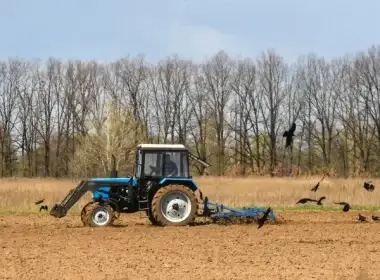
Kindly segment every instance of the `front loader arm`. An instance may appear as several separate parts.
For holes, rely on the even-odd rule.
[[[93,190],[97,188],[97,184],[96,184],[92,182],[85,181],[81,181],[76,188],[72,189],[60,204],[55,204],[51,210],[49,215],[59,218],[65,217],[67,213],[84,194],[88,191],[89,191]]]

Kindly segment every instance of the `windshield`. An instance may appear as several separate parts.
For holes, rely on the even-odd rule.
[[[153,151],[144,151],[144,176],[171,177],[188,177],[188,168],[187,155],[186,151],[175,151],[171,152]]]

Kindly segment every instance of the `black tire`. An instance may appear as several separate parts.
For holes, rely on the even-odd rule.
[[[169,185],[159,189],[155,194],[152,200],[152,212],[153,218],[157,225],[164,226],[182,226],[190,224],[194,222],[199,205],[196,197],[193,191],[186,186],[182,185]],[[165,198],[170,194],[178,194],[177,200],[180,196],[184,196],[186,198],[186,202],[182,204],[182,209],[188,209],[185,203],[192,208],[189,210],[184,210],[190,212],[185,213],[185,217],[177,221],[171,220],[163,214],[161,210],[161,206]],[[176,211],[175,213],[181,213]],[[178,214],[179,217],[182,214]],[[174,203],[173,205],[177,204],[178,203]]]
[[[148,218],[152,225],[156,225],[154,226],[158,225],[157,221],[156,220],[153,216],[152,210],[150,209],[148,210],[146,210],[146,214]]]
[[[114,212],[111,206],[107,204],[101,204],[97,202],[90,205],[88,205],[84,220],[85,220],[84,224],[89,226],[92,227],[105,227],[110,226],[113,224],[114,220]],[[106,219],[103,223],[97,222],[96,223],[95,215],[96,215],[99,214],[106,215]]]

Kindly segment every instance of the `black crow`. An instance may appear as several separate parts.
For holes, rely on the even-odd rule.
[[[304,204],[308,202],[319,202],[317,200],[308,198],[303,198],[299,200],[296,204],[300,204],[298,203],[303,204]]]
[[[296,204],[300,204],[298,203],[304,204],[308,202],[317,202],[317,205],[322,205],[322,202],[321,201],[327,198],[324,196],[322,197],[320,197],[319,200],[312,199],[308,198],[303,198],[299,200]]]
[[[374,191],[375,188],[373,184],[370,184],[370,182],[365,182],[363,187],[368,191],[370,192]]]
[[[372,215],[373,222],[374,221],[380,221],[380,217]]]
[[[316,192],[318,190],[320,183],[324,180],[325,176],[325,173],[322,178],[311,190],[312,191]]]
[[[345,202],[339,202],[335,203],[334,201],[334,204],[344,205],[343,210],[343,212],[348,212],[351,208],[349,204]]]
[[[42,205],[39,210],[39,211],[43,211],[42,210],[48,211],[48,206],[46,205]]]
[[[296,123],[293,123],[292,127],[289,130],[284,132],[283,135],[284,139],[286,136],[286,143],[285,148],[288,148],[292,143],[294,134],[296,127]]]
[[[35,205],[37,205],[42,203],[46,200],[44,199],[42,199],[37,201],[36,200]]]
[[[365,217],[360,214],[358,214],[358,220],[361,222],[366,222],[367,221],[366,218],[367,217]]]
[[[268,216],[271,210],[271,208],[269,207],[264,214],[262,218],[259,219],[258,224],[259,224],[258,229],[259,229],[263,226],[265,222],[268,218]]]
[[[323,205],[321,201],[327,198],[324,196],[323,197],[319,197],[321,198],[317,201],[317,205]]]

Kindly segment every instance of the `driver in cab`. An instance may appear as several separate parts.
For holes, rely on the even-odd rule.
[[[175,176],[178,174],[178,169],[176,163],[172,161],[169,154],[165,154],[164,157],[164,165],[165,163],[164,172],[164,176],[168,177]]]

